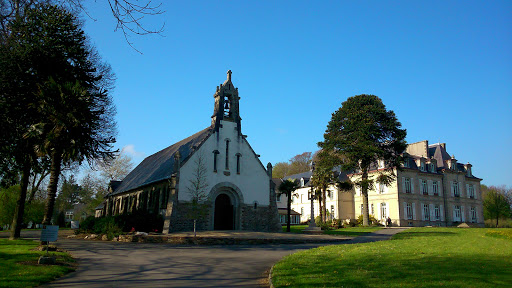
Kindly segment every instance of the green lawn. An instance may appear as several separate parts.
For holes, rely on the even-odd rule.
[[[346,228],[340,228],[342,229],[324,231],[324,234],[335,235],[354,236],[358,236],[373,232],[381,229],[384,227],[348,227]],[[290,233],[303,233],[303,230],[309,226],[307,225],[291,225],[290,229]],[[283,232],[286,232],[286,226],[287,225],[283,226]]]
[[[512,287],[512,229],[414,228],[393,236],[393,240],[362,244],[326,246],[289,255],[275,265],[272,276],[274,287],[440,287]]]
[[[31,250],[38,246],[38,242],[30,240],[20,240],[12,241],[5,239],[0,239],[0,287],[33,287],[53,280],[65,274],[74,270],[73,260],[69,254],[61,252],[51,252],[49,253],[57,257],[57,265],[37,265],[38,257],[47,253],[46,252],[34,251]]]

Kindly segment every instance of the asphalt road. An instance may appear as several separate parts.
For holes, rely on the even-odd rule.
[[[268,287],[266,280],[268,271],[273,264],[285,256],[302,250],[317,247],[325,244],[264,245],[202,246],[180,246],[165,244],[112,242],[78,240],[61,238],[56,245],[68,251],[78,260],[78,270],[42,287]],[[385,240],[403,229],[383,229],[367,236],[360,237],[342,243],[358,243]],[[37,237],[37,232],[24,232],[23,237]]]

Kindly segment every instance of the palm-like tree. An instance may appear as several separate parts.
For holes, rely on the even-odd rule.
[[[329,185],[333,182],[333,174],[331,168],[325,166],[321,166],[317,165],[312,177],[312,186],[321,191],[320,199],[322,203],[319,203],[321,207],[321,216],[322,222],[326,223],[326,209],[326,196],[328,189]]]
[[[104,122],[105,107],[102,103],[106,94],[102,92],[94,94],[85,89],[78,81],[74,83],[68,82],[60,84],[51,78],[45,85],[41,86],[38,95],[38,111],[45,121],[33,125],[33,132],[40,140],[38,150],[41,154],[49,155],[51,162],[46,209],[43,224],[49,224],[53,213],[58,181],[62,163],[80,162],[86,159],[96,158],[112,154],[111,144],[114,140],[110,131],[104,131],[105,127],[102,126]]]
[[[287,179],[280,184],[278,188],[280,194],[285,194],[287,197],[287,232],[290,232],[290,225],[291,205],[291,198],[293,194],[293,192],[299,188],[300,186],[297,181],[291,179]]]

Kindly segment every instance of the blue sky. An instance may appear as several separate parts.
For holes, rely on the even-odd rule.
[[[164,14],[144,19],[146,27],[157,28],[165,22],[163,37],[155,35],[131,37],[131,42],[144,54],[140,54],[127,44],[122,33],[114,31],[115,23],[104,3],[89,2],[88,11],[97,21],[84,17],[86,31],[102,56],[114,68],[117,78],[114,100],[117,107],[118,135],[116,147],[132,154],[136,162],[210,125],[216,86],[225,81],[227,69],[233,70],[233,82],[239,89],[243,132],[264,164],[285,161],[305,151],[316,151],[332,113],[351,95],[372,94],[379,96],[387,107],[395,112],[403,127],[407,129],[409,143],[425,140],[447,143],[447,150],[461,162],[473,164],[473,172],[488,185],[512,185],[512,30],[512,1],[212,1],[161,1]]]

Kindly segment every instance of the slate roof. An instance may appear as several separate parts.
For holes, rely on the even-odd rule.
[[[146,158],[133,170],[126,176],[118,187],[109,195],[114,195],[167,179],[170,179],[174,172],[174,156],[179,150],[181,162],[180,165],[186,161],[193,153],[213,132],[213,128],[210,126],[203,130],[166,148]]]
[[[443,168],[445,163],[445,160],[447,160],[451,159],[451,157],[442,146],[438,144],[433,144],[435,145],[429,145],[429,155],[433,155],[434,159],[436,159],[438,168]],[[430,153],[434,151],[432,154]]]

